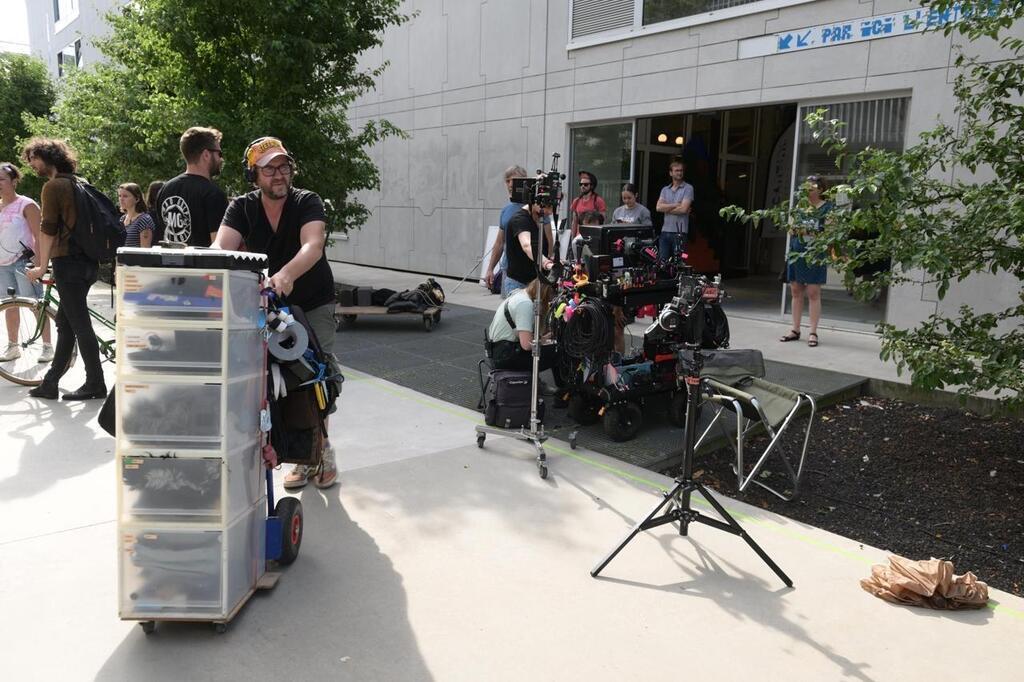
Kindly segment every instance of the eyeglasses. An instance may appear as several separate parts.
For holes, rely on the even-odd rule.
[[[211,153],[215,153],[219,156],[223,156],[222,150],[219,148],[207,148],[207,151],[210,151]]]
[[[292,175],[293,169],[290,163],[278,166],[271,167],[269,166],[261,167],[259,170],[261,175],[266,178],[271,178],[280,173],[284,177],[288,177]]]
[[[591,183],[587,182],[580,182],[579,185],[581,187],[590,187],[591,185]]]

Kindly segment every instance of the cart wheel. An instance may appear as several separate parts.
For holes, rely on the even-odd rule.
[[[441,311],[439,310],[434,313],[433,314],[433,322],[434,324],[438,324],[440,322],[441,318]]]
[[[342,320],[349,325],[354,325],[358,316],[354,314],[344,314],[340,316]]]
[[[546,480],[548,477],[548,468],[545,464],[541,463],[538,467],[539,471],[539,475],[542,480]]]
[[[212,625],[214,625],[214,629],[217,634],[223,634],[227,631],[228,627],[227,623],[221,622],[217,622]]]
[[[570,433],[568,440],[571,449],[575,450],[577,447],[577,438],[578,432],[574,431]]]
[[[619,442],[631,440],[637,435],[642,424],[642,411],[638,404],[631,402],[621,404],[608,407],[603,418],[603,426],[606,433],[612,440]]]
[[[146,635],[150,635],[155,631],[156,625],[155,621],[143,621],[138,624],[142,630]]]
[[[278,563],[282,565],[289,565],[294,562],[298,555],[302,540],[304,527],[304,522],[301,502],[293,497],[283,497],[278,502],[275,508],[275,515],[281,520],[282,528],[282,548]]]
[[[433,318],[430,316],[424,316],[423,321],[424,330],[428,332],[432,331],[433,323]]]
[[[483,433],[478,433],[476,439],[477,447],[483,449],[486,435]]]
[[[568,405],[568,413],[570,417],[580,425],[588,425],[596,423],[600,417],[599,412],[599,407],[594,400],[580,393],[575,393],[570,397]]]

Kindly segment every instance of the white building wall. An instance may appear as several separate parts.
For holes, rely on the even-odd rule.
[[[569,0],[409,0],[403,9],[419,14],[405,26],[388,32],[383,46],[364,55],[363,64],[373,68],[390,61],[377,89],[360,98],[351,110],[354,126],[384,117],[407,131],[409,139],[388,141],[372,152],[381,169],[382,189],[360,197],[374,212],[369,223],[332,247],[331,258],[356,263],[462,277],[480,257],[487,226],[495,223],[505,200],[502,169],[516,162],[531,170],[548,166],[553,151],[568,159],[569,124],[785,102],[816,101],[833,97],[871,98],[891,94],[911,96],[907,145],[939,120],[954,121],[952,38],[937,34],[912,34],[761,57],[738,59],[739,41],[805,27],[896,12],[918,6],[906,0],[822,0],[576,49],[568,49]],[[939,309],[951,310],[964,301],[980,309],[1011,303],[1015,288],[977,277],[956,287],[958,292],[939,304],[929,286],[901,286],[890,292],[888,321],[910,325]],[[970,48],[998,58],[996,46],[975,44]]]
[[[113,8],[122,4],[124,0],[59,0],[61,7],[61,16],[59,22],[54,19],[54,0],[24,0],[27,8],[29,27],[29,40],[32,53],[42,59],[46,64],[52,77],[56,79],[59,75],[58,55],[65,47],[72,46],[78,38],[82,40],[81,57],[82,65],[93,64],[101,60],[103,56],[95,46],[95,40],[107,34],[109,29],[103,17]]]

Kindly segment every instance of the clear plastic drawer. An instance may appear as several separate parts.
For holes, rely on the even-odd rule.
[[[264,342],[259,330],[235,330],[225,331],[219,328],[202,328],[170,327],[166,324],[146,324],[140,319],[133,323],[126,323],[121,326],[118,343],[119,357],[123,371],[137,373],[179,373],[234,376],[249,375],[263,371]]]
[[[265,500],[261,500],[226,530],[202,529],[184,525],[134,524],[121,527],[119,538],[120,576],[119,588],[121,617],[131,619],[171,617],[220,619],[227,616],[254,586],[265,570]]]
[[[263,382],[262,373],[225,382],[203,382],[193,377],[177,375],[137,375],[120,377],[117,389],[119,436],[131,448],[159,446],[168,448],[209,449],[230,452],[251,442],[258,431]]]
[[[125,452],[119,459],[120,497],[120,518],[127,522],[162,521],[195,521],[215,523],[229,522],[253,505],[265,492],[259,447],[258,443],[231,453],[227,457],[211,456],[207,451],[133,450]]]
[[[258,323],[260,299],[257,274],[239,271],[219,271],[207,272],[196,270],[124,266],[118,269],[120,299],[119,314],[124,318],[148,318],[202,320],[227,320],[230,325],[256,327]]]

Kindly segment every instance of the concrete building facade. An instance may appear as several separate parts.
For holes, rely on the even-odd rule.
[[[351,111],[354,126],[385,117],[408,133],[407,139],[391,138],[372,151],[381,173],[382,189],[360,197],[374,211],[369,222],[332,247],[331,258],[354,263],[461,277],[473,268],[484,247],[485,234],[507,200],[501,172],[516,162],[531,170],[549,166],[552,152],[561,153],[569,192],[576,191],[575,169],[594,170],[610,210],[619,204],[619,185],[628,180],[640,185],[640,201],[652,209],[672,155],[687,159],[687,178],[696,188],[697,256],[777,318],[784,303],[777,274],[784,266],[786,234],[767,225],[757,229],[714,224],[718,206],[735,202],[755,209],[786,198],[804,175],[814,171],[839,180],[841,174],[815,144],[802,120],[806,112],[820,106],[847,122],[851,145],[902,149],[939,120],[955,121],[952,87],[955,38],[921,31],[926,26],[958,19],[956,13],[939,17],[906,0],[713,0],[690,2],[653,0],[409,0],[404,9],[416,15],[402,27],[388,31],[382,46],[363,56],[365,67],[388,65],[375,90],[358,99]],[[901,286],[870,306],[854,303],[831,273],[824,313],[839,326],[868,329],[879,319],[905,325],[967,302],[980,310],[1009,304],[1016,291],[999,278],[973,278],[939,302],[930,286]],[[992,59],[1000,56],[996,45],[974,44],[968,48]]]
[[[95,45],[95,40],[108,32],[108,27],[104,19],[105,15],[116,6],[121,4],[121,0],[23,0],[26,4],[31,52],[45,62],[53,78],[60,78],[70,70],[94,63],[101,59],[101,55]]]

